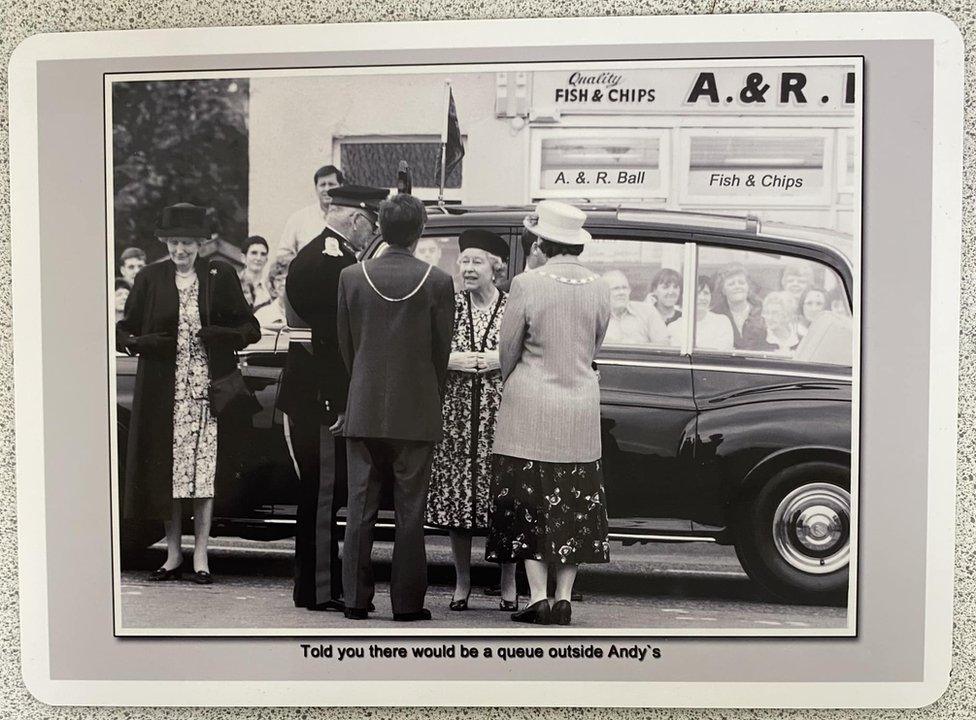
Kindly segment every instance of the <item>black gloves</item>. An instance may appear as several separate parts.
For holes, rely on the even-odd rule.
[[[237,349],[241,339],[241,333],[236,329],[212,325],[203,327],[198,331],[197,335],[206,349],[210,350],[217,348],[228,348]]]
[[[133,352],[140,355],[159,357],[170,357],[175,356],[176,348],[176,337],[167,333],[150,333],[140,336],[133,336],[126,342],[126,346]]]

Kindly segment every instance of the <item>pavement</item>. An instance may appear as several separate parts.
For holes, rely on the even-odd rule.
[[[484,595],[483,587],[498,584],[498,567],[483,561],[483,540],[475,542],[472,571],[474,584],[468,612],[452,612],[448,608],[453,589],[453,570],[447,537],[427,537],[429,585],[427,603],[434,621],[423,623],[394,623],[388,593],[391,543],[376,542],[373,555],[377,581],[376,610],[367,621],[349,621],[336,612],[314,612],[294,607],[292,600],[293,540],[251,541],[218,537],[211,542],[210,566],[215,584],[202,587],[187,581],[149,582],[146,577],[166,557],[160,545],[154,546],[122,573],[120,591],[121,626],[123,634],[151,630],[156,634],[248,634],[258,630],[295,630],[299,634],[329,634],[330,629],[399,633],[405,630],[472,632],[484,627],[505,633],[530,627],[513,623],[506,612],[498,610],[498,598]],[[573,624],[567,628],[548,627],[555,632],[638,630],[660,630],[667,634],[817,634],[826,631],[843,632],[848,622],[846,608],[790,605],[767,602],[741,568],[732,548],[710,543],[651,543],[625,547],[613,542],[609,565],[582,565],[575,587],[584,599],[573,603]],[[192,537],[184,537],[184,563],[190,568]]]

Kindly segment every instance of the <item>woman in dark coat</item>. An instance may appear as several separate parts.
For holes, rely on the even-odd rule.
[[[128,441],[123,500],[123,518],[164,520],[168,552],[165,564],[150,575],[151,580],[177,579],[182,575],[180,540],[184,499],[193,500],[195,542],[192,579],[200,585],[212,582],[206,553],[217,477],[234,473],[235,465],[227,420],[217,420],[210,412],[208,393],[210,379],[225,376],[237,367],[235,352],[260,338],[260,329],[243,295],[237,274],[229,264],[199,258],[200,243],[210,235],[205,208],[182,204],[165,208],[157,237],[167,245],[170,260],[148,266],[139,273],[126,303],[124,316],[117,324],[117,346],[120,351],[139,356]]]

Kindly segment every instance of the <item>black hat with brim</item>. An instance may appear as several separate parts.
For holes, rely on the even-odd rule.
[[[458,245],[461,252],[469,248],[476,248],[497,256],[507,262],[509,255],[509,247],[507,242],[499,235],[488,230],[473,228],[462,231],[458,240]]]
[[[388,197],[389,193],[388,189],[359,185],[347,184],[332,188],[328,191],[333,206],[351,207],[368,211],[378,216],[380,203]]]
[[[210,239],[212,234],[206,208],[187,203],[180,203],[163,208],[160,226],[155,231],[155,236],[159,239],[170,237],[189,237],[203,239]]]

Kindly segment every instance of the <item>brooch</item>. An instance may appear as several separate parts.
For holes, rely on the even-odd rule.
[[[335,257],[340,257],[342,254],[337,238],[330,237],[325,239],[325,247],[323,251],[323,254]]]

